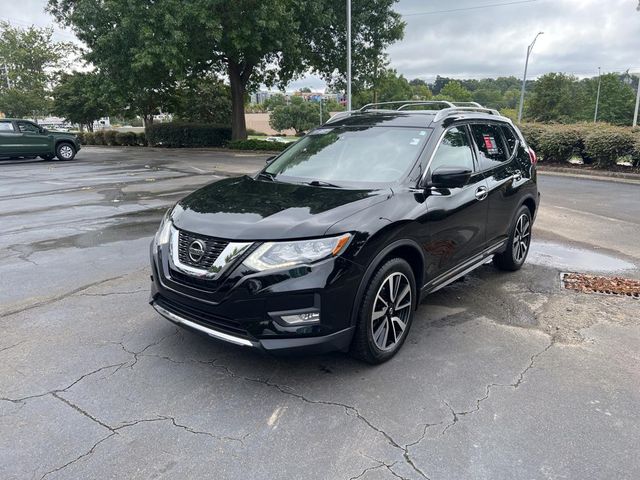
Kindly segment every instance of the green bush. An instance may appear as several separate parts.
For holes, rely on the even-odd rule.
[[[287,148],[291,144],[287,143],[273,142],[264,141],[264,140],[249,139],[247,140],[236,140],[228,142],[228,146],[230,149],[241,150],[248,150],[271,151],[281,151]]]
[[[104,131],[103,132],[104,144],[106,145],[113,146],[117,145],[116,140],[117,131],[113,130],[106,130]]]
[[[635,137],[633,146],[633,150],[631,154],[632,158],[633,166],[636,168],[640,168],[640,131],[635,130],[637,131],[634,132]]]
[[[164,123],[152,124],[146,128],[146,139],[149,145],[153,146],[174,147],[220,147],[226,145],[231,139],[231,128],[224,126],[205,124],[174,122]]]
[[[104,131],[102,130],[98,130],[94,132],[94,145],[103,145],[105,144],[104,137]]]
[[[146,146],[148,145],[145,132],[139,132],[137,133],[136,134],[136,144],[140,146]]]
[[[81,145],[85,145],[85,132],[76,132],[75,134],[78,139],[78,140]]]
[[[519,125],[519,127],[527,143],[536,153],[539,149],[540,138],[542,134],[546,131],[547,126],[541,124],[535,123],[526,123]]]
[[[630,129],[622,127],[604,126],[599,126],[599,128],[594,128],[591,132],[587,134],[584,140],[585,154],[588,158],[593,159],[595,168],[605,169],[616,165],[617,160],[621,157],[629,155],[633,156],[637,139]]]
[[[578,125],[554,125],[553,127],[544,129],[537,138],[537,149],[533,148],[541,158],[546,162],[565,162],[569,160],[576,154],[581,154],[583,147],[583,131]]]
[[[94,145],[95,143],[95,137],[93,132],[85,132],[83,136],[82,143],[85,145]]]
[[[126,146],[133,146],[137,145],[137,138],[135,132],[130,132],[126,131],[124,132],[117,132],[115,137],[115,141],[117,145]]]

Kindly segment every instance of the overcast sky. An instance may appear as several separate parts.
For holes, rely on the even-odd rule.
[[[558,71],[583,76],[595,76],[600,65],[604,71],[640,71],[640,13],[636,10],[639,0],[400,0],[395,9],[403,15],[407,25],[404,39],[389,48],[390,64],[409,79],[419,77],[431,81],[438,75],[461,78],[478,78],[513,75],[521,77],[527,46],[539,30],[545,32],[537,42],[530,61],[530,75],[534,77],[550,71]],[[22,26],[33,24],[41,26],[54,24],[54,20],[43,11],[47,0],[0,0],[0,18]],[[318,79],[310,77],[293,83],[291,87],[309,86],[320,89],[324,84]],[[56,29],[56,39],[69,41],[74,36],[68,31]]]

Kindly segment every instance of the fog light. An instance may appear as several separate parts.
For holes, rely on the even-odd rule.
[[[281,319],[288,324],[294,325],[304,323],[318,323],[320,320],[320,312],[305,312],[307,313],[302,313],[290,315],[281,315]]]

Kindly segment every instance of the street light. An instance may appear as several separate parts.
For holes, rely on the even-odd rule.
[[[525,91],[527,74],[529,57],[538,37],[545,32],[539,32],[534,39],[532,43],[528,46],[527,51],[525,66],[521,92],[520,102],[518,116],[518,123],[520,123],[522,119],[523,107]]]
[[[351,82],[352,78],[351,65],[352,61],[351,60],[351,0],[347,0],[346,4],[347,14],[347,94],[347,111],[351,111],[352,107],[352,103]]]
[[[601,66],[597,69],[599,70],[598,79],[598,85],[596,103],[594,117],[594,123],[598,122],[597,121],[599,105],[600,96],[601,88]]]

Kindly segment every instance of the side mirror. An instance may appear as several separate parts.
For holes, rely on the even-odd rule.
[[[271,163],[276,157],[277,156],[271,156],[267,158],[266,161],[267,164]]]
[[[441,188],[459,188],[465,186],[471,177],[472,171],[463,167],[448,167],[444,166],[438,168],[432,173],[431,178],[430,187]]]

